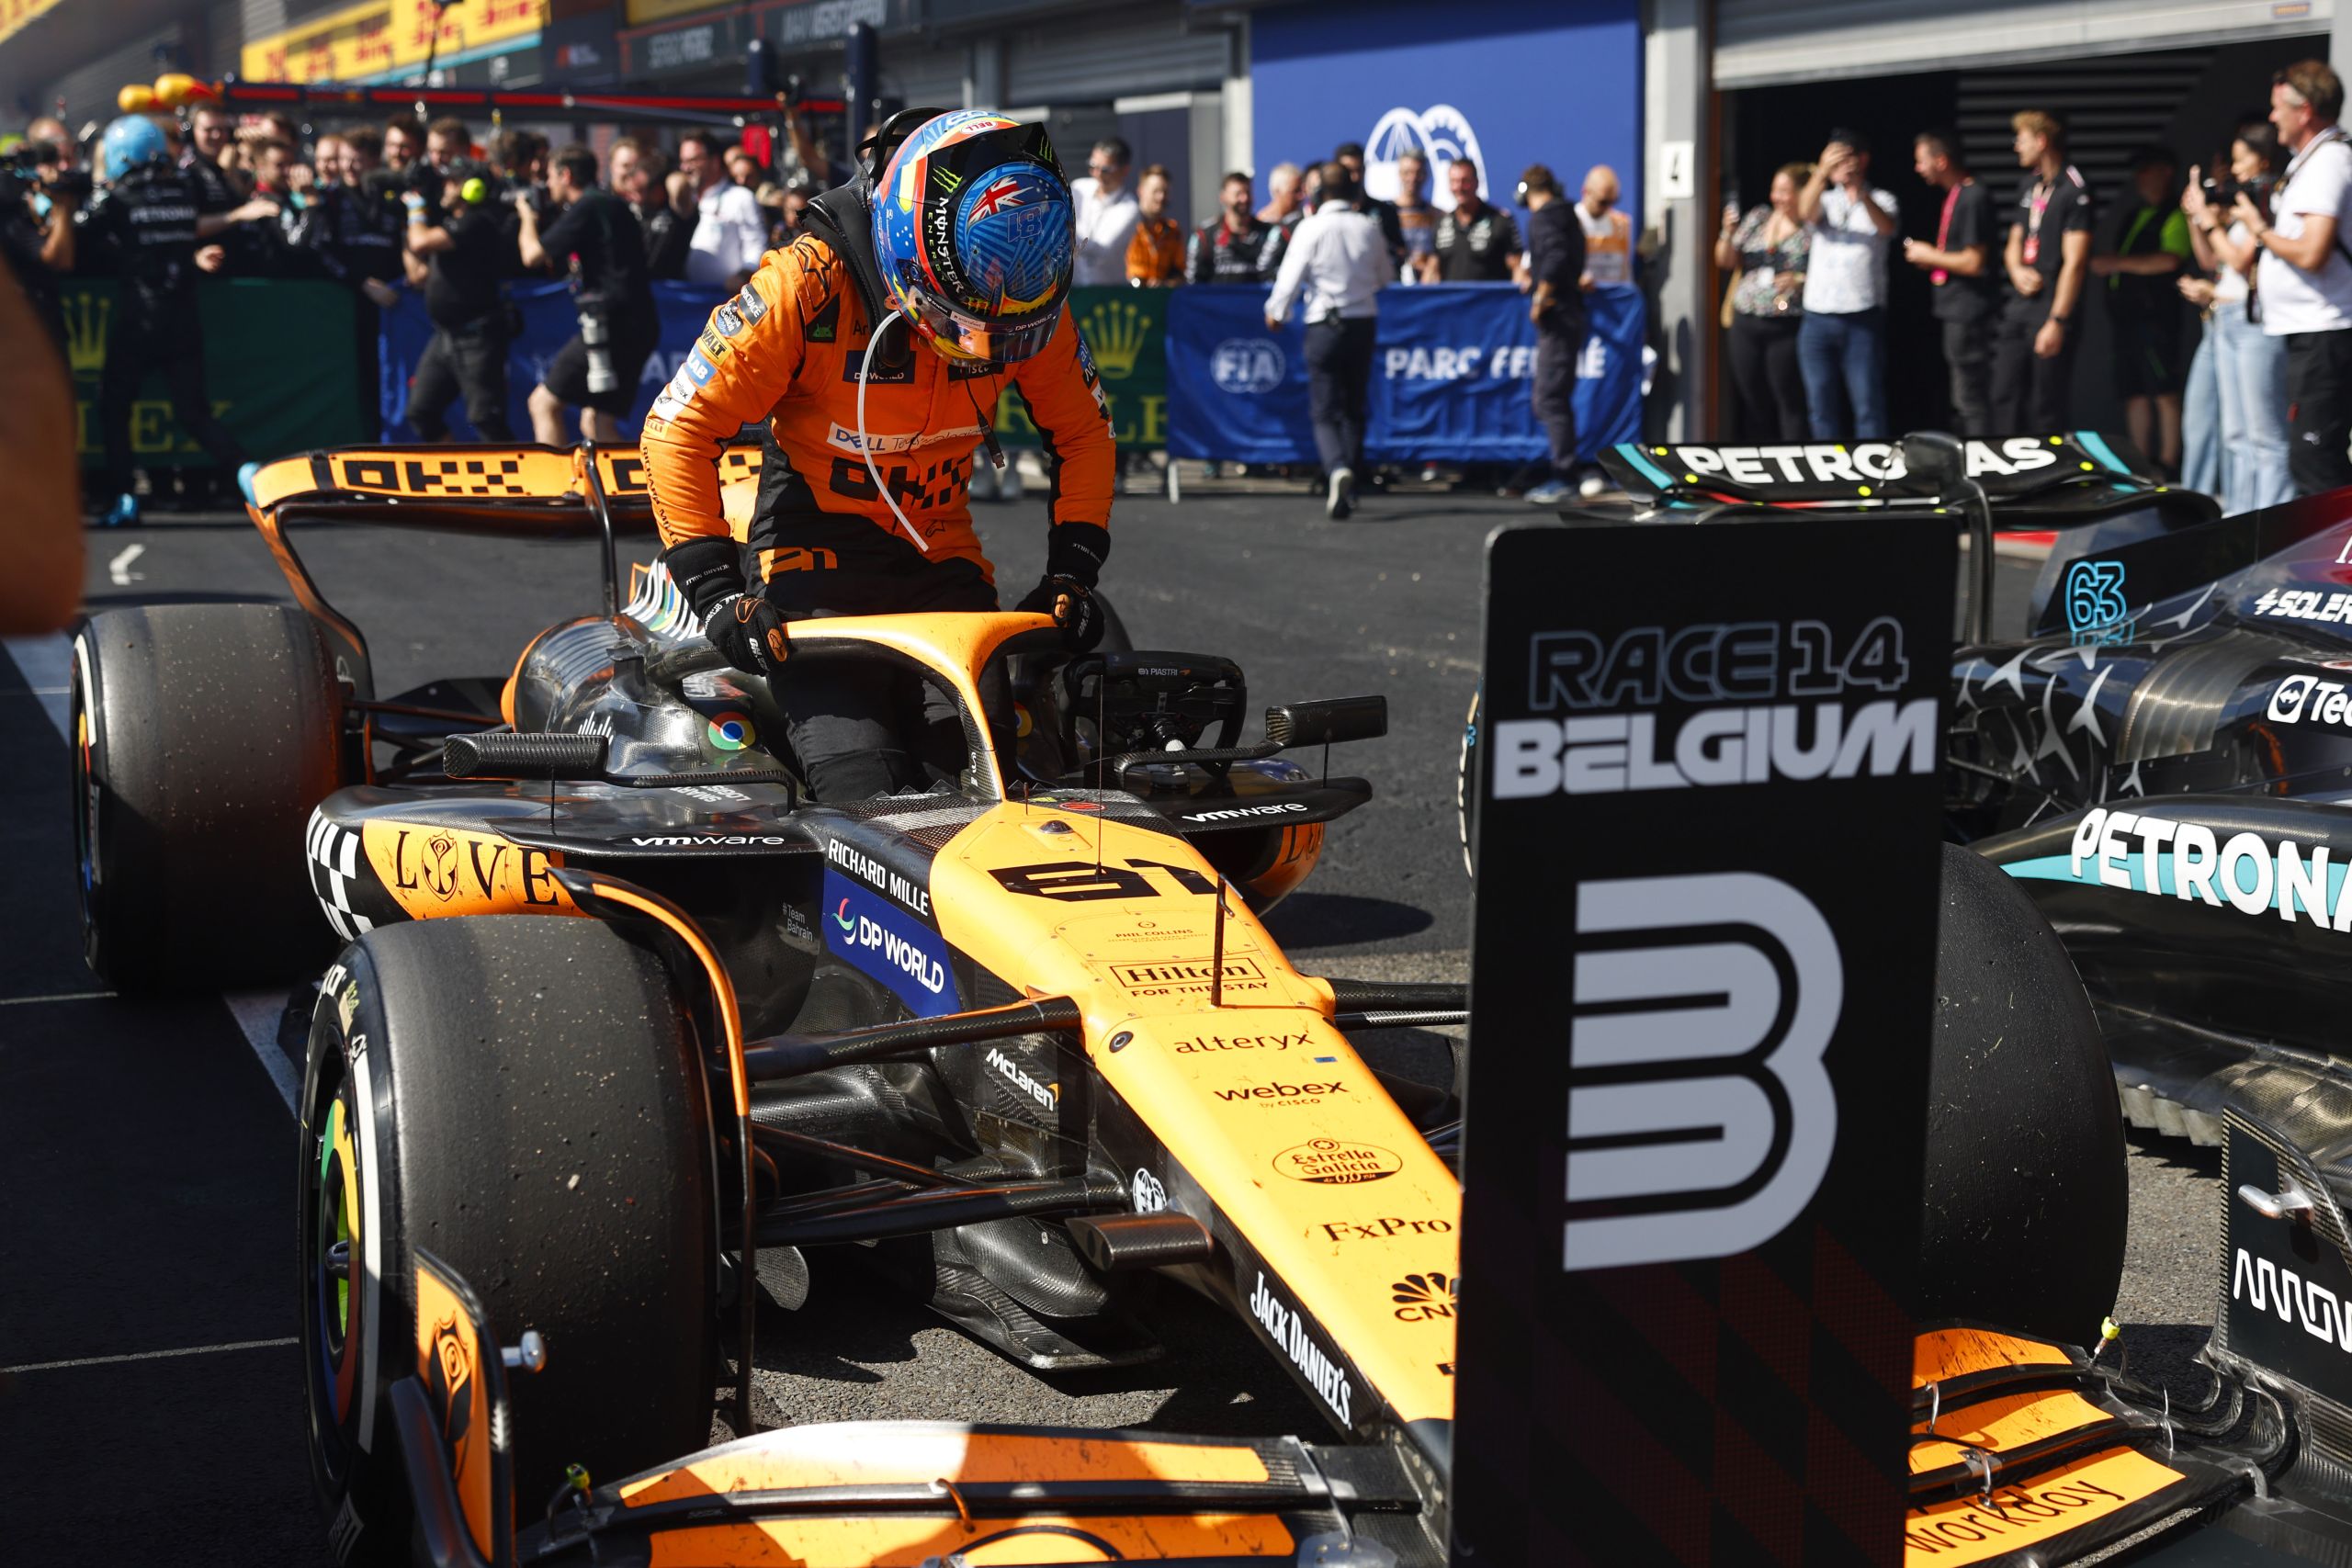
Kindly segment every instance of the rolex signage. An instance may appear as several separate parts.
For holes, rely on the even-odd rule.
[[[1167,377],[1164,346],[1166,305],[1172,289],[1107,287],[1073,288],[1069,305],[1094,367],[1120,447],[1151,448],[1165,446],[1168,419]],[[1036,445],[1037,434],[1015,389],[999,402],[997,426],[1000,436],[1010,445]]]
[[[373,432],[361,403],[353,299],[348,290],[325,281],[207,279],[198,284],[198,307],[207,345],[206,389],[214,412],[245,448],[259,457],[360,442]],[[61,288],[69,362],[77,400],[77,449],[84,468],[100,466],[103,439],[97,411],[100,379],[119,315],[115,283],[71,280]],[[210,466],[210,458],[177,427],[160,375],[151,375],[136,394],[130,428],[133,460],[149,469]]]

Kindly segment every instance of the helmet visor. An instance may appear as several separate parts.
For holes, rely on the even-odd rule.
[[[1047,309],[1018,321],[993,321],[961,310],[926,291],[910,288],[904,292],[915,321],[935,350],[950,359],[1007,366],[1032,357],[1046,346],[1057,326],[1061,311],[1057,297]]]

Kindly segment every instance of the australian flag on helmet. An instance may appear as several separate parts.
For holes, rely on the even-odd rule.
[[[873,194],[874,243],[887,296],[937,351],[954,359],[1007,365],[1029,357],[1049,342],[1069,287],[1074,251],[1073,209],[1069,190],[1045,131],[987,111],[944,113],[921,127],[894,152]]]

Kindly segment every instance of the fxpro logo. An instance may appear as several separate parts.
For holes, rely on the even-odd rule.
[[[1830,626],[1816,621],[1633,627],[1608,640],[1582,630],[1542,633],[1530,638],[1528,706],[1537,714],[1570,709],[1568,716],[1504,720],[1493,725],[1493,795],[1497,799],[1871,776],[1933,772],[1940,732],[1935,697],[1843,701],[1843,693],[1897,692],[1908,677],[1900,626],[1886,616],[1865,625],[1842,649]],[[1657,707],[1668,700],[1702,705],[1680,715],[1573,710]]]
[[[1729,1256],[1768,1242],[1799,1216],[1819,1187],[1835,1146],[1838,1107],[1823,1059],[1843,1007],[1842,961],[1833,933],[1815,906],[1793,886],[1756,873],[1728,873],[1580,882],[1574,891],[1578,936],[1626,944],[1581,949],[1573,963],[1563,1269],[1578,1270]]]
[[[1212,378],[1221,390],[1237,395],[1258,396],[1272,390],[1285,380],[1288,364],[1280,345],[1268,338],[1237,338],[1221,341],[1211,355]]]
[[[1365,141],[1365,194],[1377,200],[1395,201],[1399,194],[1396,161],[1407,152],[1420,152],[1429,166],[1429,177],[1442,190],[1447,164],[1467,160],[1477,172],[1477,193],[1481,199],[1490,199],[1487,174],[1478,139],[1466,116],[1450,104],[1439,103],[1417,113],[1408,107],[1396,106],[1380,116]]]

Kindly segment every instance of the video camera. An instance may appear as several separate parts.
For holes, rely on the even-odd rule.
[[[93,183],[87,171],[69,167],[64,152],[54,142],[26,139],[0,152],[0,177],[11,182],[8,194],[18,198],[38,189],[68,205],[79,204],[93,193]]]

